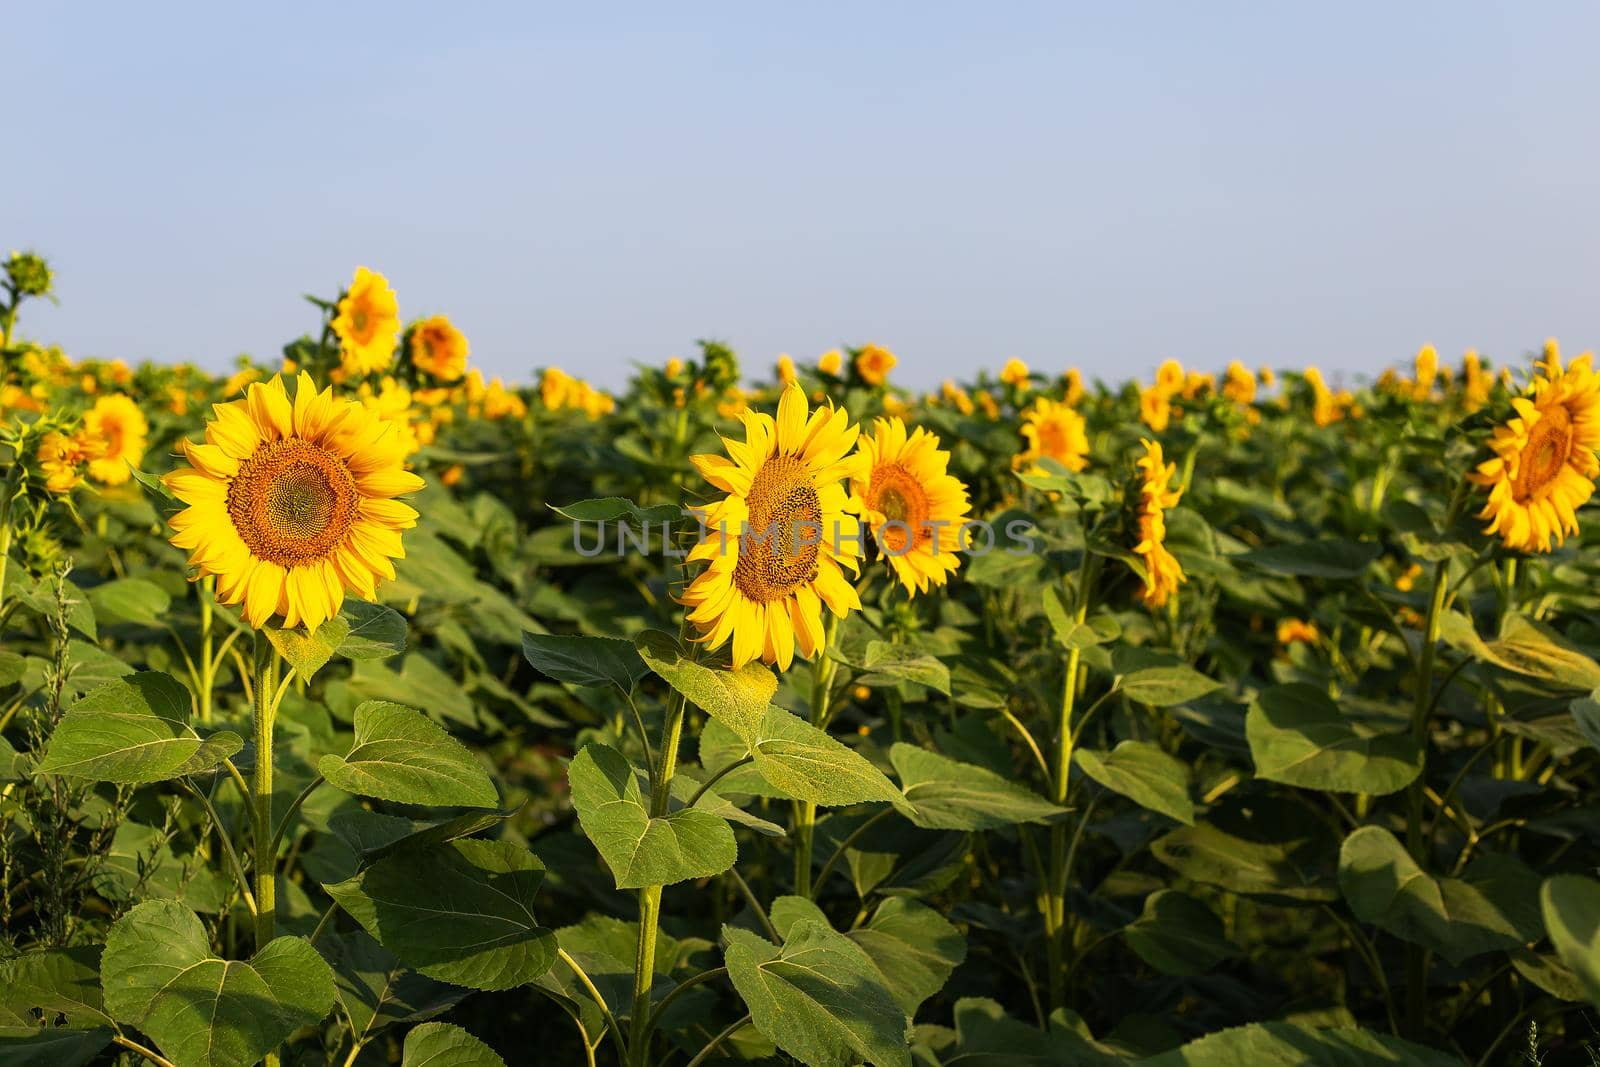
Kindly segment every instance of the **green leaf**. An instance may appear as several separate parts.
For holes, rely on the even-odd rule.
[[[1044,610],[1056,640],[1067,650],[1081,650],[1114,640],[1121,634],[1121,628],[1115,618],[1109,615],[1099,615],[1081,622],[1075,620],[1062,601],[1060,591],[1054,586],[1047,586],[1044,593]]]
[[[430,1022],[414,1027],[407,1035],[403,1047],[401,1067],[505,1067],[505,1061],[483,1042],[459,1026],[442,1022]]]
[[[768,709],[749,748],[756,770],[780,795],[825,806],[838,806],[873,801],[897,801],[901,794],[891,781],[866,759],[831,736],[789,712],[772,705]]]
[[[535,634],[525,631],[522,636],[522,648],[525,657],[533,667],[550,677],[581,686],[615,685],[624,694],[630,693],[635,683],[647,673],[647,669],[633,643],[625,640],[592,636]]]
[[[727,726],[748,743],[755,736],[777,689],[777,678],[770,669],[758,662],[752,662],[737,670],[713,668],[693,661],[682,649],[675,638],[659,631],[647,630],[637,638],[636,646],[645,663],[693,704]]]
[[[1204,821],[1192,827],[1183,827],[1152,842],[1151,850],[1157,859],[1187,878],[1246,895],[1299,903],[1327,902],[1338,899],[1338,890],[1323,873],[1320,842],[1313,828],[1294,833],[1243,836]]]
[[[1079,749],[1073,755],[1074,762],[1084,773],[1104,787],[1128,798],[1141,806],[1188,825],[1195,823],[1193,805],[1188,793],[1188,767],[1150,742],[1123,740],[1110,753]]]
[[[1258,777],[1308,789],[1381,795],[1392,793],[1410,784],[1421,771],[1421,752],[1409,733],[1373,733],[1345,714],[1322,690],[1302,682],[1268,687],[1252,703],[1246,717],[1246,733]]]
[[[730,980],[749,1009],[755,1028],[781,1049],[811,1067],[852,1067],[864,1061],[877,1067],[911,1067],[905,1016],[862,948],[824,924],[809,918],[793,922],[781,949],[751,932],[724,925],[725,957]]]
[[[948,667],[935,657],[906,646],[875,640],[867,644],[864,665],[867,672],[857,679],[860,684],[872,686],[910,682],[928,687],[946,696],[950,696],[950,681]]]
[[[535,920],[533,901],[544,875],[544,867],[529,851],[507,842],[465,839],[394,853],[346,881],[323,886],[333,899],[385,948],[418,972],[438,980],[481,990],[511,989],[536,979],[550,968],[557,954],[554,934]]]
[[[410,969],[362,929],[339,936],[330,957],[339,1002],[351,1024],[355,1041],[364,1044],[385,1028],[399,1023],[421,1021],[448,1010],[467,995],[467,990],[438,982]]]
[[[732,866],[738,854],[733,830],[724,819],[694,808],[685,808],[652,818],[635,772],[622,755],[604,744],[592,743],[579,752],[568,768],[569,790],[582,827],[611,870],[618,890],[668,884],[716,875]]]
[[[171,598],[165,589],[146,579],[124,578],[110,581],[88,590],[87,597],[98,620],[107,623],[129,623],[146,626],[159,626],[164,623],[171,604]]]
[[[1130,699],[1151,706],[1162,707],[1180,704],[1203,696],[1220,688],[1220,684],[1189,667],[1183,666],[1152,666],[1131,671],[1120,678],[1117,688]]]
[[[90,1028],[111,1024],[111,1018],[105,1013],[100,984],[101,947],[97,946],[79,946],[71,948],[35,951],[0,962],[0,1020],[7,1014],[32,1022],[32,1011],[41,1011],[48,1019],[60,1015],[71,1027]]]
[[[2,1025],[0,1029],[0,1064],[4,1067],[82,1067],[97,1058],[115,1036],[115,1030],[102,1027],[87,1029],[37,1027],[30,1025]]]
[[[1021,823],[1046,822],[1065,814],[1066,810],[1001,776],[976,765],[960,762],[904,742],[893,745],[889,758],[901,780],[904,797],[915,811],[909,816],[916,825],[929,829],[980,830]]]
[[[559,507],[549,504],[551,510],[564,517],[579,522],[603,522],[626,518],[634,524],[675,522],[683,518],[681,509],[676,505],[660,505],[641,507],[628,499],[620,497],[605,497],[583,500]]]
[[[157,900],[138,904],[115,923],[109,932],[100,970],[107,1009],[118,1021],[138,1027],[156,1041],[162,1053],[180,1067],[230,1067],[257,1062],[299,1027],[317,1024],[327,1015],[335,1000],[331,969],[304,938],[285,936],[271,941],[247,962],[227,961],[212,954],[206,930],[191,910],[173,901]]]
[[[384,659],[403,653],[407,646],[407,625],[403,615],[389,607],[365,601],[346,598],[340,614],[349,627],[335,654],[350,660]]]
[[[308,681],[330,660],[349,633],[350,624],[343,616],[337,615],[326,620],[313,632],[301,627],[289,628],[266,627],[263,631],[272,645],[302,680]]]
[[[1578,875],[1560,874],[1546,880],[1540,888],[1540,903],[1543,921],[1553,946],[1561,961],[1577,975],[1592,1002],[1600,1006],[1600,883]]]
[[[1124,937],[1137,955],[1152,967],[1164,974],[1185,976],[1205,974],[1222,961],[1238,954],[1237,948],[1225,937],[1222,922],[1206,905],[1193,897],[1173,890],[1160,890],[1147,897],[1140,917],[1123,929]]]
[[[1420,868],[1393,834],[1379,827],[1366,826],[1348,835],[1340,851],[1339,884],[1352,912],[1363,921],[1376,925],[1400,938],[1426,946],[1455,965],[1487,951],[1519,947],[1540,937],[1540,916],[1533,904],[1538,888],[1538,877],[1511,857],[1491,853],[1481,854],[1459,878],[1433,878]]]
[[[139,784],[161,781],[208,770],[243,747],[242,737],[224,730],[202,739],[188,724],[191,702],[189,690],[171,676],[158,672],[140,672],[101,686],[72,706],[55,729],[39,769],[43,772],[125,784]]]
[[[26,670],[26,660],[21,654],[11,651],[0,651],[0,687],[9,686],[21,680]]]
[[[850,931],[846,936],[862,948],[877,967],[889,992],[906,1016],[914,1016],[922,1003],[941,989],[953,971],[966,957],[966,941],[958,930],[934,909],[905,897],[894,896],[884,899],[867,923]]]
[[[492,808],[500,802],[495,786],[472,752],[438,725],[411,707],[383,701],[366,701],[354,711],[355,742],[347,755],[325,755],[317,766],[320,774],[336,787],[350,793],[402,803]]]
[[[1135,1067],[1313,1067],[1460,1067],[1460,1059],[1398,1038],[1359,1029],[1318,1029],[1286,1022],[1268,1022],[1217,1031],[1168,1052],[1134,1061]]]
[[[1521,615],[1510,615],[1502,626],[1500,638],[1481,647],[1481,657],[1502,668],[1552,683],[1563,689],[1595,690],[1600,687],[1600,665],[1546,625]]]
[[[1329,539],[1293,544],[1273,545],[1239,554],[1233,559],[1275,573],[1295,576],[1334,579],[1359,577],[1382,551],[1382,545],[1376,542],[1359,542],[1336,539]]]

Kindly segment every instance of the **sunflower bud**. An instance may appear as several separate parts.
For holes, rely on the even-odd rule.
[[[33,252],[17,252],[13,251],[5,265],[9,287],[18,295],[34,297],[49,296],[53,286],[53,273],[45,259]]]

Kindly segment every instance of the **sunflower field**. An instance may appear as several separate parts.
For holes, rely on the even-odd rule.
[[[359,268],[269,364],[241,360],[236,373],[74,358],[28,333],[29,306],[56,289],[48,262],[28,252],[0,263],[0,1067],[362,1065],[1041,1067],[1600,1064],[1600,622],[1600,523],[1584,513],[1600,473],[1600,382],[1589,356],[1542,351],[1444,362],[1432,347],[1360,387],[1234,361],[1217,375],[1166,362],[1149,382],[1104,383],[1014,360],[923,396],[897,385],[897,356],[873,343],[748,371],[722,342],[646,364],[614,395],[550,367],[523,385],[483,379],[449,317],[410,317],[381,273]]]

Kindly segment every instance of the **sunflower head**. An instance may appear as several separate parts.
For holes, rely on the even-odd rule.
[[[1320,640],[1320,633],[1315,623],[1291,617],[1281,619],[1276,626],[1276,640],[1279,645],[1286,646],[1296,643],[1305,643],[1312,644]]]
[[[1225,373],[1222,394],[1234,404],[1247,405],[1254,401],[1257,388],[1257,377],[1237,359],[1229,363]]]
[[[843,359],[842,354],[838,349],[832,349],[822,354],[818,359],[817,368],[819,373],[832,377],[838,377],[841,371]]]
[[[360,377],[388,367],[397,346],[400,328],[396,295],[383,275],[363,267],[357,267],[352,283],[337,305],[337,313],[330,326],[341,343],[341,367],[350,377]]]
[[[1172,412],[1171,395],[1157,386],[1140,389],[1140,420],[1155,433],[1163,433],[1169,424]]]
[[[938,437],[922,428],[909,432],[900,417],[876,419],[873,436],[861,438],[858,466],[851,479],[851,504],[867,523],[878,546],[909,595],[943,585],[958,568],[962,526],[966,523],[970,507],[966,487],[948,471],[949,453],[939,448]]]
[[[103,441],[81,429],[77,433],[71,434],[53,430],[45,433],[40,437],[36,455],[48,491],[59,494],[68,493],[81,484],[85,467],[91,465],[104,455]]]
[[[728,495],[703,509],[704,536],[687,558],[708,565],[687,587],[682,598],[701,640],[714,649],[730,642],[735,667],[759,658],[787,670],[796,649],[809,658],[824,644],[823,604],[839,617],[861,606],[855,590],[841,569],[858,570],[862,533],[857,519],[846,512],[848,498],[840,482],[852,472],[856,459],[847,457],[860,432],[842,409],[825,406],[810,411],[803,389],[791,385],[781,396],[776,417],[750,410],[742,413],[745,440],[724,439],[727,455],[695,455],[691,460],[705,479]]]
[[[1013,459],[1013,466],[1022,469],[1033,469],[1040,458],[1050,458],[1073,472],[1085,470],[1089,445],[1084,417],[1066,404],[1040,396],[1024,414],[1020,431],[1027,443],[1027,448]]]
[[[346,590],[371,599],[379,579],[394,579],[393,558],[402,558],[401,531],[415,525],[417,512],[394,498],[422,488],[422,478],[403,469],[404,443],[395,425],[353,400],[335,399],[330,388],[318,393],[309,375],[302,373],[292,401],[280,377],[248,386],[245,398],[215,406],[202,443],[180,442],[186,463],[164,477],[165,484],[187,507],[171,519],[173,545],[187,551],[199,575],[216,575],[219,601],[242,606],[250,624],[259,628],[278,615],[284,627],[315,628],[340,610]]]
[[[1013,357],[1008,360],[1000,372],[1000,380],[1004,383],[1013,387],[1020,388],[1028,384],[1030,375],[1028,365],[1021,360]]]
[[[1186,578],[1179,562],[1165,546],[1165,511],[1178,503],[1182,491],[1169,488],[1176,471],[1175,464],[1165,463],[1160,443],[1146,439],[1141,442],[1145,451],[1136,463],[1142,473],[1137,514],[1139,540],[1132,551],[1142,559],[1145,570],[1145,586],[1140,597],[1148,607],[1164,606]]]
[[[793,359],[786,354],[781,354],[776,363],[776,372],[779,383],[785,387],[794,384],[798,381],[798,377]]]
[[[121,393],[99,397],[90,411],[84,415],[82,435],[98,442],[100,454],[89,462],[89,476],[106,485],[122,485],[131,479],[130,465],[136,468],[142,461],[146,447],[149,428],[146,418],[134,401]]]
[[[1070,406],[1076,407],[1084,395],[1084,389],[1081,372],[1076,368],[1070,368],[1063,377],[1064,402]]]
[[[1169,395],[1175,394],[1182,390],[1188,377],[1180,363],[1174,359],[1168,359],[1159,366],[1156,375],[1155,388]]]
[[[1518,550],[1548,552],[1578,530],[1576,511],[1592,496],[1600,466],[1600,377],[1592,370],[1592,357],[1585,354],[1564,371],[1551,343],[1526,394],[1511,400],[1516,415],[1494,429],[1488,445],[1493,454],[1468,476],[1472,482],[1489,490],[1488,500],[1479,517],[1490,520],[1484,532],[1498,535],[1506,547]]]
[[[468,355],[468,345],[465,336],[442,314],[424,320],[411,331],[409,348],[413,364],[436,380],[442,382],[453,382],[459,380],[465,372]]]
[[[889,373],[898,363],[897,357],[887,349],[875,344],[868,344],[857,352],[855,360],[855,371],[863,381],[874,386],[882,386],[886,381]]]

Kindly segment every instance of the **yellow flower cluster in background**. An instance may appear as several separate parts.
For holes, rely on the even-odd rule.
[[[540,388],[541,399],[546,410],[553,411],[568,409],[581,410],[591,418],[598,418],[615,410],[615,399],[609,394],[594,388],[588,382],[572,377],[556,366],[545,370],[541,379]]]

